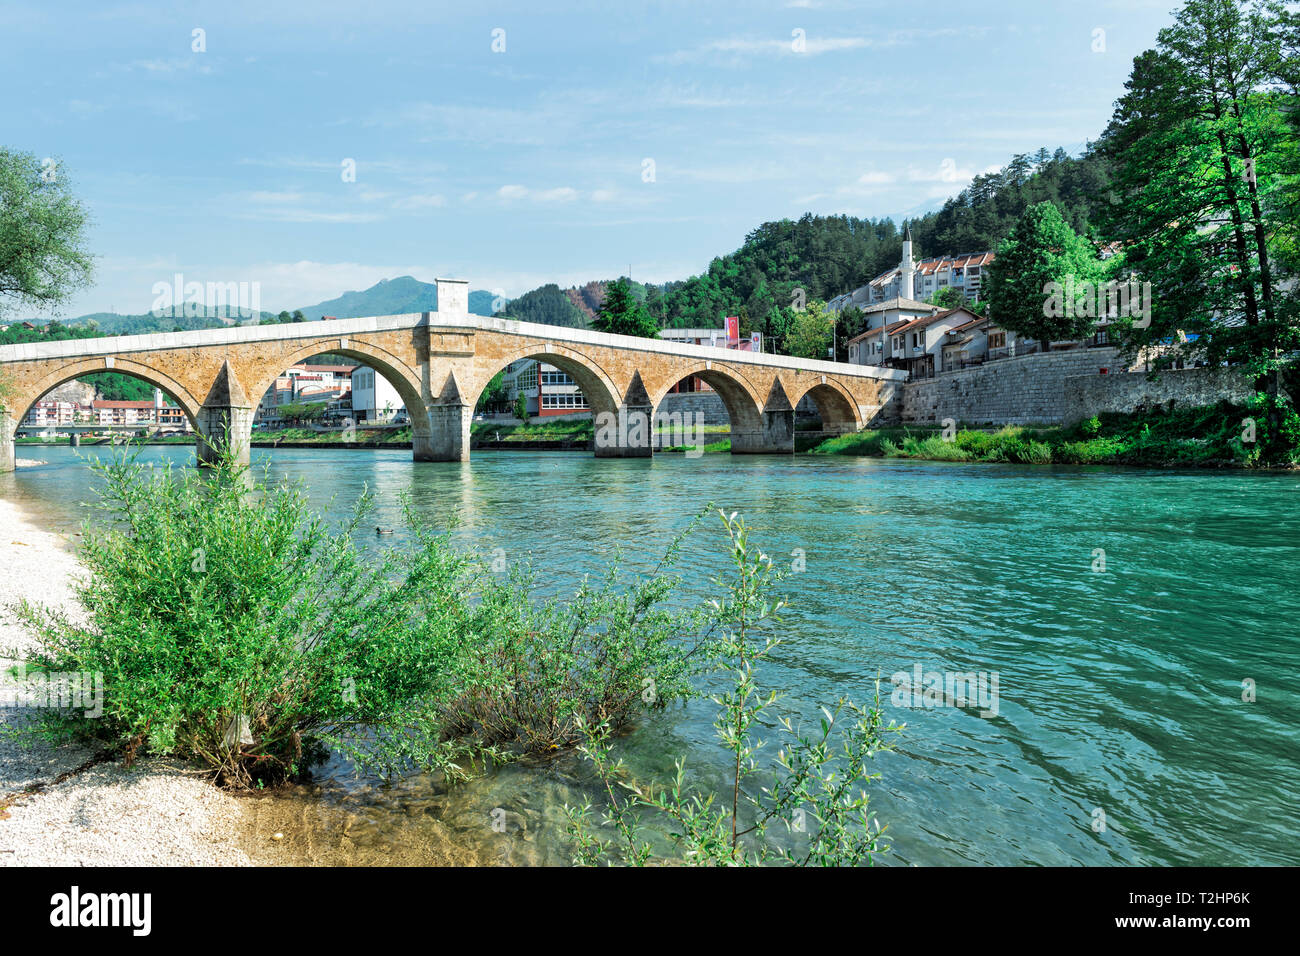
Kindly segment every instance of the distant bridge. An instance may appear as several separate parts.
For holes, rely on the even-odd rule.
[[[639,457],[652,455],[654,413],[674,385],[688,376],[699,376],[719,394],[731,418],[731,453],[791,453],[794,446],[794,407],[807,396],[817,405],[825,431],[843,433],[895,416],[895,401],[907,373],[900,371],[670,342],[471,315],[468,311],[468,282],[437,279],[438,312],[0,346],[0,383],[9,399],[0,408],[0,471],[14,469],[14,429],[32,405],[57,384],[106,369],[133,375],[163,390],[183,409],[195,429],[200,460],[210,460],[222,444],[246,461],[257,402],[286,369],[320,353],[342,354],[376,369],[396,388],[410,415],[416,461],[468,461],[472,414],[480,394],[498,370],[518,359],[537,359],[563,370],[579,385],[597,422],[595,453],[598,457]]]

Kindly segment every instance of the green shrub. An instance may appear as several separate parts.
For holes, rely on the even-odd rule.
[[[408,508],[409,540],[383,551],[365,552],[355,543],[372,501],[364,494],[347,523],[333,529],[310,510],[299,486],[259,484],[228,459],[209,469],[151,469],[123,457],[101,467],[106,524],[88,527],[80,557],[90,576],[76,590],[87,619],[23,604],[18,613],[39,641],[25,663],[44,670],[103,674],[103,716],[97,719],[79,712],[49,711],[38,733],[85,736],[130,760],[140,753],[167,754],[207,766],[222,784],[238,787],[284,779],[332,744],[366,766],[391,774],[413,765],[459,775],[463,757],[506,755],[496,744],[511,744],[514,752],[569,744],[577,718],[620,726],[646,707],[661,706],[685,693],[698,648],[697,617],[662,610],[676,583],[665,572],[681,545],[677,542],[658,573],[623,590],[612,575],[597,587],[584,583],[572,603],[533,601],[529,578],[516,571],[503,583]],[[654,697],[643,696],[648,680],[657,685]]]
[[[576,864],[621,863],[640,866],[651,861],[655,852],[644,834],[646,817],[659,819],[669,827],[677,860],[692,865],[746,866],[770,863],[793,865],[859,865],[888,850],[882,825],[872,816],[867,786],[881,776],[869,770],[875,755],[895,749],[891,739],[904,728],[883,718],[878,685],[873,706],[860,706],[842,699],[832,708],[823,707],[815,729],[805,733],[790,717],[773,714],[779,693],[761,689],[757,672],[781,642],[764,628],[777,621],[785,603],[770,596],[780,577],[769,557],[750,545],[746,525],[734,515],[722,517],[730,537],[734,576],[717,582],[724,596],[715,615],[723,630],[717,649],[729,686],[713,699],[718,708],[713,727],[734,768],[724,792],[695,791],[687,785],[685,760],[678,761],[675,778],[665,784],[634,780],[622,760],[615,757],[611,727],[589,725],[590,739],[580,748],[593,763],[604,790],[600,827],[591,802],[566,808]],[[781,743],[773,760],[765,735],[773,728]],[[800,835],[782,842],[780,832]]]
[[[936,434],[920,439],[909,436],[904,440],[903,451],[910,457],[922,458],[932,460],[965,461],[972,457],[971,452],[954,441],[949,441]]]

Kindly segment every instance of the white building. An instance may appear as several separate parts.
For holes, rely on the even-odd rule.
[[[589,412],[590,406],[579,385],[565,372],[551,365],[532,359],[524,359],[511,363],[505,370],[503,385],[507,399],[512,406],[520,394],[524,395],[529,414],[544,417]]]
[[[387,423],[407,412],[403,401],[392,384],[380,373],[372,367],[363,365],[356,368],[351,375],[351,402],[353,415],[358,423],[367,422]]]
[[[866,331],[849,342],[849,362],[856,364],[906,369],[913,380],[932,377],[938,372],[946,370],[944,363],[945,347],[953,342],[947,335],[953,330],[970,326],[981,319],[978,315],[963,308],[939,311],[910,319],[906,318]]]
[[[944,288],[955,287],[972,302],[978,302],[985,270],[995,257],[992,251],[952,256],[935,257],[918,261],[913,261],[913,244],[909,226],[902,247],[900,265],[878,276],[862,287],[836,297],[828,303],[828,309],[837,312],[854,305],[860,308],[896,299],[925,301]]]
[[[255,423],[260,424],[272,424],[281,421],[280,406],[291,404],[306,404],[325,403],[337,411],[347,412],[344,406],[350,407],[351,376],[356,366],[298,365],[290,368],[280,376],[261,398],[255,413]]]

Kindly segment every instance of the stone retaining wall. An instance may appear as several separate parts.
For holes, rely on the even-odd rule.
[[[1086,348],[1013,357],[963,370],[939,374],[935,378],[906,383],[903,388],[902,419],[905,423],[941,422],[947,418],[970,424],[1058,424],[1067,416],[1066,382],[1068,378],[1087,376],[1102,378],[1099,369],[1117,370],[1119,363],[1114,348]]]
[[[1252,383],[1236,369],[1205,367],[1162,372],[1154,382],[1143,372],[1071,377],[1065,383],[1065,408],[1062,421],[1069,425],[1103,412],[1134,412],[1173,402],[1175,406],[1190,407],[1212,405],[1224,399],[1240,404],[1254,392]]]

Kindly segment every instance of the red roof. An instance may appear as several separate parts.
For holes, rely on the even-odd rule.
[[[107,400],[95,400],[92,404],[93,408],[98,409],[152,409],[155,407],[153,401],[129,401]]]

